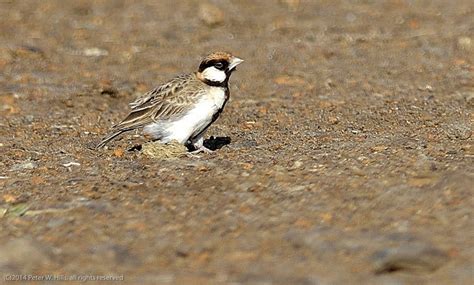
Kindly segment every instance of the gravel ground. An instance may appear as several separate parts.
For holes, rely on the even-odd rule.
[[[473,220],[474,148],[472,134],[474,98],[473,68],[474,48],[474,6],[471,0],[447,1],[297,1],[109,1],[0,1],[0,273],[4,284],[21,274],[68,276],[75,274],[123,277],[126,284],[473,284],[474,230]],[[155,160],[129,148],[146,141],[137,133],[124,136],[100,152],[89,148],[127,113],[128,103],[141,93],[178,74],[195,70],[201,57],[214,50],[227,50],[246,60],[231,77],[231,99],[220,119],[207,132],[220,147],[214,154]]]

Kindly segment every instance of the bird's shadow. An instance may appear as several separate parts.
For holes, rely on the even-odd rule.
[[[229,137],[215,137],[211,136],[210,138],[204,140],[203,145],[207,148],[213,151],[220,149],[226,145],[230,144],[231,142],[231,138]],[[142,147],[142,145],[136,145],[128,149],[128,151],[141,151]],[[192,151],[196,150],[194,146],[191,144],[185,144],[188,149],[188,151]]]
[[[203,145],[207,148],[213,151],[220,149],[226,145],[230,144],[231,142],[231,138],[229,137],[216,137],[212,136],[209,138],[204,140]],[[185,145],[188,149],[188,151],[192,151],[196,150],[194,146],[190,144]]]

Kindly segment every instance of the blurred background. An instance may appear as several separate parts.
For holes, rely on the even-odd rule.
[[[472,214],[473,157],[472,130],[474,98],[473,69],[474,4],[470,0],[442,1],[306,1],[302,0],[234,1],[117,1],[29,1],[0,0],[0,227],[0,274],[63,274],[124,276],[125,282],[153,284],[472,284],[473,235]],[[176,75],[195,71],[202,57],[215,50],[226,50],[246,60],[231,77],[231,99],[220,119],[209,131],[208,136],[229,137],[232,142],[212,155],[198,159],[152,160],[128,149],[143,139],[131,133],[111,145],[110,149],[98,152],[88,149],[128,112],[128,101]]]

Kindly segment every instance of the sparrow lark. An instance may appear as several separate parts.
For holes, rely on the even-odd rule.
[[[203,145],[204,134],[208,128],[219,116],[229,98],[229,90],[228,81],[233,71],[243,60],[224,52],[214,52],[203,59],[197,72],[179,76],[162,85],[155,88],[139,97],[130,104],[132,110],[125,119],[113,127],[111,133],[98,144],[97,148],[103,147],[110,141],[125,132],[143,127],[143,132],[155,140],[165,143],[175,140],[187,146],[192,146],[196,152],[212,152]]]

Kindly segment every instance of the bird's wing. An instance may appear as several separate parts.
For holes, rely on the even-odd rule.
[[[180,76],[146,93],[130,104],[132,110],[124,120],[113,127],[116,129],[132,129],[139,128],[156,121],[170,119],[174,117],[178,117],[188,111],[192,104],[196,102],[200,94],[200,92],[191,86],[193,81],[195,81],[193,74]]]
[[[138,108],[146,107],[146,103],[152,101],[150,100],[156,99],[161,97],[165,97],[171,94],[175,93],[189,84],[192,74],[185,74],[176,77],[168,82],[153,89],[139,97],[134,101],[129,104],[133,111]]]

